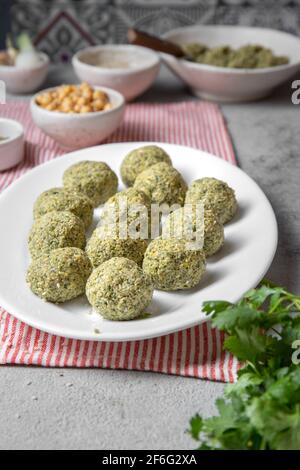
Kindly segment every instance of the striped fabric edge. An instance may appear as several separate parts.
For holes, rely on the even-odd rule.
[[[239,366],[235,358],[222,350],[224,335],[207,322],[195,327],[165,336],[148,340],[118,343],[83,341],[68,339],[48,334],[31,327],[18,320],[0,308],[0,364],[36,365],[50,367],[97,367],[113,369],[143,370],[230,382],[234,380]],[[204,102],[183,102],[174,104],[146,104],[142,103],[127,105],[124,123],[107,142],[138,141],[148,141],[167,142],[199,148],[221,157],[232,164],[236,164],[234,152],[223,117],[217,105]],[[24,124],[26,136],[26,158],[19,166],[0,175],[0,189],[2,190],[27,171],[37,165],[64,154],[54,141],[43,134],[32,123],[27,103],[16,102],[0,108],[1,116],[13,117]]]
[[[121,369],[158,372],[168,374],[207,379],[215,381],[234,382],[239,365],[234,357],[222,349],[224,334],[216,329],[212,328],[209,322],[165,336],[146,340],[126,342],[81,341],[52,335],[28,326],[3,310],[2,309],[0,319],[2,325],[1,332],[0,364],[32,365],[62,368],[67,367]]]

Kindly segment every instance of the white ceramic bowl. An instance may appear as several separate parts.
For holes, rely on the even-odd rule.
[[[108,86],[122,93],[126,100],[129,101],[141,94],[149,88],[155,79],[159,70],[160,64],[160,59],[158,54],[148,49],[139,46],[129,45],[101,45],[83,49],[75,54],[72,61],[75,72],[80,79],[93,85],[104,86]],[[93,64],[97,58],[101,58],[105,60],[113,58],[114,56],[131,65],[127,67],[114,68],[100,67]]]
[[[23,159],[24,151],[24,137],[23,128],[21,124],[15,120],[0,118],[0,137],[6,138],[4,140],[0,140],[0,171],[6,170],[16,165]]]
[[[235,26],[202,26],[185,27],[169,31],[164,37],[179,44],[194,42],[204,43],[210,47],[227,44],[235,48],[248,44],[258,44],[271,48],[276,55],[287,55],[290,60],[289,64],[273,67],[258,69],[239,69],[227,68],[195,63],[184,60],[179,60],[172,56],[162,53],[162,58],[171,70],[190,86],[195,95],[205,98],[230,102],[246,101],[260,99],[270,94],[274,88],[281,84],[294,75],[300,68],[300,39],[295,36],[279,31],[270,29]]]
[[[33,67],[23,68],[15,66],[8,66],[0,65],[0,80],[4,81],[6,86],[6,90],[11,93],[21,94],[33,92],[41,86],[45,80],[48,72],[49,64],[49,60],[48,56],[44,53],[39,53],[41,60],[40,64]]]
[[[55,90],[55,88],[51,88],[42,91],[32,97],[30,105],[31,113],[35,124],[46,134],[54,139],[63,147],[70,149],[77,149],[95,145],[101,142],[116,130],[122,121],[125,109],[125,104],[123,96],[116,91],[109,88],[99,87],[93,87],[104,91],[108,95],[113,107],[109,110],[82,114],[70,114],[54,111],[49,111],[36,104],[36,98],[38,94],[49,91]]]

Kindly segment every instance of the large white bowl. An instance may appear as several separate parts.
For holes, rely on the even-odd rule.
[[[0,80],[4,81],[7,91],[11,93],[21,94],[30,93],[36,90],[42,85],[46,78],[48,72],[49,64],[49,60],[48,56],[44,53],[38,53],[41,59],[40,64],[32,67],[25,68],[14,66],[8,66],[0,65]]]
[[[0,118],[0,137],[5,137],[6,140],[0,141],[0,172],[8,169],[16,165],[23,159],[24,151],[24,134],[22,125],[18,122],[14,120],[4,118]]]
[[[164,37],[178,44],[197,42],[203,43],[209,46],[229,45],[235,48],[248,44],[258,44],[271,48],[276,55],[285,55],[289,57],[289,64],[273,67],[258,69],[239,69],[227,68],[195,63],[185,60],[179,59],[167,54],[162,54],[163,59],[170,69],[189,85],[196,95],[204,98],[230,102],[256,100],[264,97],[270,94],[274,88],[281,84],[294,75],[300,68],[300,39],[292,35],[276,30],[260,28],[236,26],[204,26],[200,25],[175,29],[167,33]]]
[[[118,91],[129,101],[141,94],[149,88],[155,79],[159,70],[160,64],[160,60],[159,55],[148,49],[139,46],[129,45],[101,45],[83,49],[75,54],[72,61],[75,72],[80,79],[94,85],[110,87]],[[108,68],[92,65],[95,55],[112,55],[116,53],[121,55],[124,60],[128,59],[131,65],[126,68]]]
[[[124,97],[116,91],[109,88],[99,87],[94,87],[103,91],[108,95],[113,108],[105,111],[93,112],[82,114],[70,114],[54,111],[49,111],[36,104],[36,98],[40,93],[33,96],[31,100],[30,107],[32,116],[35,123],[43,132],[54,139],[63,147],[70,149],[77,149],[95,145],[101,142],[115,131],[119,126],[123,118],[125,107]],[[52,91],[56,89],[55,88],[50,88],[42,92]]]

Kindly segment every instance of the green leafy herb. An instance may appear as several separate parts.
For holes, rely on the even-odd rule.
[[[198,450],[300,450],[300,365],[300,356],[295,349],[295,341],[300,340],[300,298],[266,280],[261,286],[246,293],[242,299],[236,304],[220,301],[211,301],[204,304],[203,310],[211,317],[213,326],[228,333],[223,347],[233,354],[243,363],[238,373],[238,379],[236,383],[228,385],[225,390],[225,398],[217,400],[218,416],[204,419],[197,415],[191,419],[189,432],[199,445]],[[300,348],[300,341],[296,347]]]

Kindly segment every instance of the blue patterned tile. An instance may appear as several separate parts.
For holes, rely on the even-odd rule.
[[[24,30],[29,32],[39,47],[44,50],[56,61],[68,60],[75,51],[90,44],[120,42],[126,41],[126,34],[128,26],[133,26],[157,34],[161,34],[171,29],[192,24],[236,24],[271,27],[288,31],[300,35],[300,0],[159,0],[51,0],[14,0],[14,5],[11,10],[12,30],[16,34]],[[2,3],[7,0],[0,0]]]

